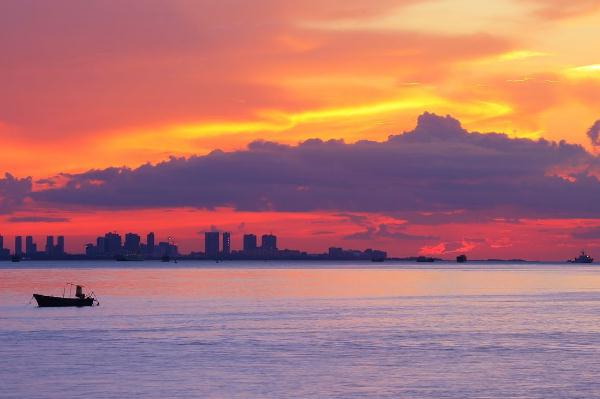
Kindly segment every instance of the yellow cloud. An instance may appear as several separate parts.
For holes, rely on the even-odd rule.
[[[324,121],[333,119],[361,117],[411,109],[416,109],[445,104],[446,100],[433,96],[423,96],[421,97],[411,97],[384,102],[336,108],[313,110],[290,114],[278,111],[265,111],[261,113],[269,120],[261,121],[225,121],[210,123],[189,124],[169,127],[165,129],[171,135],[175,134],[184,138],[202,137],[232,133],[245,133],[275,132],[288,130],[300,124]]]
[[[172,125],[160,127],[156,129],[138,129],[113,133],[110,140],[104,140],[96,145],[110,149],[112,153],[140,151],[139,157],[148,157],[150,153],[162,152],[168,149],[173,153],[182,154],[203,153],[206,149],[198,148],[192,141],[198,139],[221,139],[220,148],[230,149],[243,146],[250,140],[272,136],[268,133],[287,133],[281,136],[283,142],[289,142],[293,136],[294,141],[314,137],[320,127],[309,124],[324,124],[329,127],[340,121],[351,121],[353,127],[347,128],[360,130],[360,126],[374,128],[382,123],[373,120],[406,111],[419,112],[426,110],[443,114],[448,113],[455,115],[465,122],[471,124],[499,117],[512,112],[510,105],[488,101],[453,101],[444,98],[422,94],[382,102],[335,108],[314,109],[295,113],[287,113],[275,110],[264,111],[257,116],[257,120],[237,121],[221,121]],[[297,127],[306,127],[292,135],[291,131]],[[350,137],[342,133],[339,137]]]
[[[413,109],[429,109],[436,108],[444,110],[453,110],[469,119],[491,118],[507,114],[512,111],[511,107],[505,104],[486,101],[480,101],[460,103],[433,96],[424,96],[420,97],[413,97],[377,103],[337,108],[314,110],[288,114],[280,111],[270,111],[262,113],[270,120],[262,121],[248,121],[244,122],[228,121],[209,123],[191,124],[165,128],[170,135],[177,135],[183,138],[203,137],[231,133],[247,133],[276,132],[288,130],[302,124],[320,122],[332,120],[372,116]]]
[[[536,51],[524,50],[518,50],[504,53],[499,55],[497,59],[501,61],[510,61],[519,60],[537,57],[543,57],[553,55],[550,53]]]
[[[567,77],[574,78],[600,78],[600,64],[590,64],[592,65],[587,65],[576,67],[569,68],[564,71],[564,73]]]

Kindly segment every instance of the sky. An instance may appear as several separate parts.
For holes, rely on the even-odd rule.
[[[330,246],[385,249],[393,256],[429,255],[450,258],[460,253],[482,258],[567,259],[583,248],[600,257],[600,43],[600,0],[377,0],[258,0],[251,2],[230,0],[56,1],[7,0],[0,3],[0,233],[11,247],[13,235],[67,235],[67,250],[80,253],[85,243],[108,231],[156,232],[159,238],[173,236],[184,251],[203,250],[202,232],[213,229],[231,231],[233,248],[240,248],[242,233],[276,233],[281,247],[323,252]]]

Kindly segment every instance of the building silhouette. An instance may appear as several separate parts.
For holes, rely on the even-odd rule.
[[[175,245],[169,242],[159,242],[156,248],[158,253],[159,257],[173,257],[178,256],[178,247]]]
[[[257,247],[257,236],[253,234],[244,234],[243,239],[243,252],[247,254],[252,254],[256,253]]]
[[[88,257],[93,258],[98,256],[97,249],[98,248],[91,243],[89,243],[85,245],[85,253],[86,257]]]
[[[0,259],[8,259],[10,256],[10,250],[6,248],[4,248],[4,238],[1,234],[0,237]]]
[[[31,257],[35,255],[37,252],[37,246],[33,241],[33,237],[29,235],[27,237],[26,235],[25,252],[27,257]]]
[[[328,256],[332,258],[340,258],[344,256],[344,252],[343,248],[339,247],[330,247],[328,250]]]
[[[138,234],[132,233],[127,233],[125,236],[124,248],[123,248],[125,253],[130,254],[137,254],[141,252],[140,250],[140,246],[141,238]]]
[[[211,259],[217,259],[219,255],[219,232],[205,232],[205,257]]]
[[[270,234],[266,234],[261,237],[261,249],[264,251],[269,253],[277,251],[277,237],[274,235]]]
[[[96,245],[89,243],[85,245],[85,253],[87,257],[91,257],[103,259],[112,258],[127,259],[127,255],[135,255],[135,260],[140,260],[144,258],[154,258],[164,256],[173,256],[178,255],[177,247],[171,242],[162,242],[157,245],[155,241],[155,236],[152,231],[146,235],[147,242],[143,243],[139,234],[131,232],[126,234],[123,243],[120,235],[115,232],[110,232],[96,238]]]
[[[122,253],[122,241],[121,236],[116,233],[110,232],[105,234],[104,239],[104,253],[111,256],[117,255]]]
[[[14,254],[19,257],[23,255],[22,236],[15,236],[15,241]]]
[[[50,235],[46,237],[46,241],[45,252],[47,256],[52,256],[54,248],[54,237]]]
[[[96,245],[95,250],[98,255],[101,255],[106,253],[106,241],[105,237],[97,237],[96,241]]]
[[[228,257],[231,253],[231,234],[228,232],[223,232],[222,235],[222,253],[224,257]]]
[[[146,253],[151,256],[153,256],[155,251],[155,236],[154,232],[151,232],[147,234],[146,248]]]
[[[85,254],[66,254],[65,249],[65,237],[61,235],[57,236],[51,235],[47,236],[44,250],[38,252],[37,247],[31,235],[25,236],[25,248],[23,248],[23,236],[14,236],[14,255],[18,257],[25,255],[26,259],[40,260],[47,259],[106,259],[129,260],[158,259],[180,257],[177,247],[170,236],[167,241],[156,243],[154,232],[146,234],[147,243],[143,243],[139,234],[132,232],[125,234],[123,243],[120,235],[115,232],[109,232],[96,238],[95,244],[89,243],[85,245]],[[257,245],[257,234],[244,234],[242,250],[234,250],[231,246],[231,232],[205,232],[204,252],[193,252],[183,255],[182,259],[198,259],[259,260],[281,259],[292,260],[369,260],[378,262],[383,261],[387,258],[387,252],[374,249],[358,250],[337,247],[330,247],[326,253],[308,253],[300,250],[290,249],[278,249],[277,236],[270,234],[265,234],[261,236],[260,246]],[[0,234],[0,259],[6,260],[10,259],[11,252],[8,248],[4,248],[4,238]]]
[[[57,237],[57,243],[54,249],[54,255],[57,256],[64,256],[65,254],[65,241],[64,236],[61,235]]]

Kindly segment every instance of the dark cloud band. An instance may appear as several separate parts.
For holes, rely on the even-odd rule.
[[[189,206],[209,209],[224,206],[247,211],[299,211],[328,210],[374,212],[406,212],[466,210],[482,212],[493,209],[506,216],[585,217],[600,214],[600,183],[597,178],[599,159],[579,146],[562,142],[510,138],[503,134],[466,132],[456,119],[425,113],[419,117],[418,125],[413,131],[391,136],[384,142],[362,141],[350,144],[339,141],[308,140],[293,147],[264,141],[251,143],[246,150],[230,152],[215,151],[207,155],[173,159],[154,165],[147,164],[135,169],[110,168],[69,175],[67,185],[31,193],[32,198],[38,201],[69,205],[123,208],[176,207]]]

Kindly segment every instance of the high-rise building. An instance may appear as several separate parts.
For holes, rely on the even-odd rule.
[[[6,259],[10,258],[10,253],[9,249],[5,249],[4,246],[4,240],[3,236],[0,235],[0,259]]]
[[[124,249],[126,253],[135,254],[139,253],[140,251],[140,243],[141,237],[137,234],[131,233],[127,233],[125,236]]]
[[[147,239],[146,252],[150,255],[152,256],[154,254],[155,250],[155,236],[153,232],[151,232],[147,234]]]
[[[32,256],[36,254],[37,250],[36,245],[34,244],[32,236],[26,236],[25,250],[27,256]]]
[[[53,254],[54,250],[54,237],[50,235],[46,237],[46,242],[45,251],[46,255],[50,256]]]
[[[262,236],[261,241],[261,249],[264,251],[271,252],[275,252],[277,249],[277,239],[275,235],[270,234],[266,234]]]
[[[166,256],[173,257],[178,256],[178,247],[175,245],[169,242],[159,242],[157,246],[155,247],[156,249],[157,254],[162,257]]]
[[[205,232],[205,256],[210,259],[217,259],[219,254],[219,232]]]
[[[96,250],[98,255],[106,254],[107,250],[105,237],[97,237],[96,242]]]
[[[63,237],[62,235],[57,237],[57,243],[54,249],[55,255],[57,255],[61,256],[65,254],[65,244],[64,235]]]
[[[86,256],[91,257],[97,256],[98,254],[97,249],[98,248],[91,243],[89,243],[85,245],[85,250]]]
[[[14,254],[17,256],[22,256],[23,254],[22,240],[22,236],[15,236],[15,243]]]
[[[120,235],[116,233],[108,232],[110,233],[106,233],[104,238],[105,240],[104,245],[105,243],[105,254],[111,255],[120,254],[122,251],[122,240]]]
[[[255,253],[257,248],[257,236],[253,234],[245,234],[243,237],[243,251],[247,254]]]
[[[231,252],[231,236],[229,232],[223,232],[222,235],[222,254],[225,256],[229,256]]]

